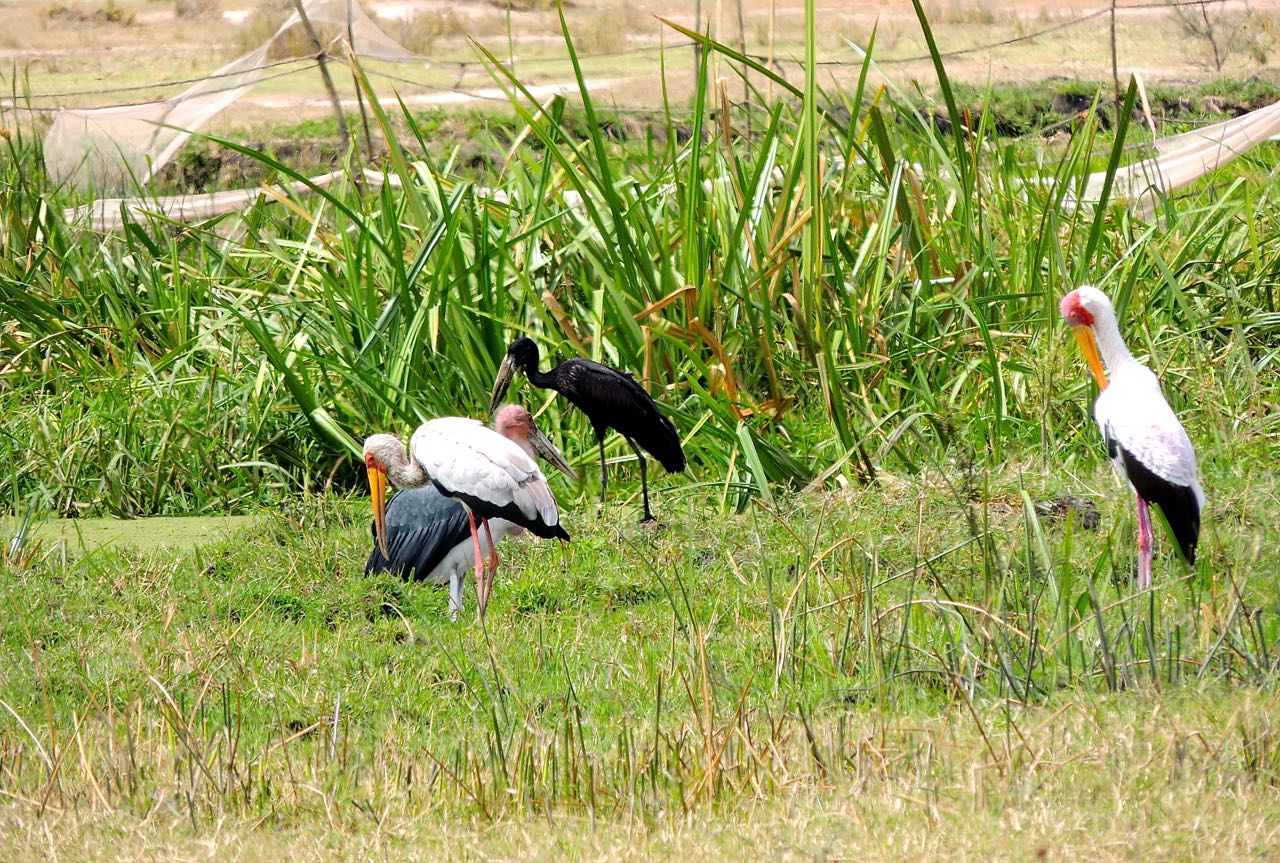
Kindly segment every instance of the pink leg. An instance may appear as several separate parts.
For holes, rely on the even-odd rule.
[[[478,600],[482,616],[486,607],[493,580],[498,566],[498,559],[494,542],[489,526],[488,519],[483,519],[482,523],[489,546],[490,551],[486,576],[482,594]]]
[[[474,557],[476,572],[477,596],[477,602],[479,613],[483,617],[485,605],[485,599],[483,569],[483,560],[477,527],[474,515],[468,507],[468,517],[473,546]]]
[[[499,564],[499,559],[496,550],[496,544],[493,539],[490,529],[489,520],[485,519],[483,525],[490,549],[490,554],[488,560],[489,577],[491,581],[496,572]]]
[[[1153,538],[1147,503],[1141,496],[1137,496],[1138,530],[1139,562],[1138,585],[1140,590],[1145,590],[1150,587],[1152,574],[1152,542]]]

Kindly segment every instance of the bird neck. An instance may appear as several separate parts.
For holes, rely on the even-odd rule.
[[[397,451],[392,451],[384,462],[388,480],[397,488],[416,488],[425,485],[431,480],[425,468],[417,460],[410,457],[407,450],[402,447]]]
[[[1121,334],[1114,314],[1108,313],[1096,316],[1093,326],[1094,335],[1098,346],[1098,350],[1109,373],[1113,374],[1120,366],[1133,359]]]
[[[546,388],[549,382],[548,376],[540,371],[538,367],[540,363],[540,355],[535,349],[532,353],[524,357],[521,363],[521,369],[524,373],[528,381],[539,388]]]

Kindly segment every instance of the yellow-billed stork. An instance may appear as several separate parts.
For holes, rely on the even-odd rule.
[[[388,571],[400,576],[435,584],[448,584],[450,617],[456,620],[463,608],[463,584],[465,575],[475,565],[466,508],[454,498],[445,496],[431,483],[419,487],[402,489],[388,502],[385,518],[385,541],[389,553],[385,556],[376,541],[366,563],[365,574]],[[537,429],[528,410],[521,406],[506,403],[494,415],[492,426],[495,431],[520,445],[530,457],[541,456],[576,483],[577,476],[558,449]],[[525,531],[522,527],[506,519],[489,519],[489,533],[495,546],[509,535],[519,535]],[[481,554],[489,554],[485,536],[480,536]]]
[[[560,523],[558,505],[534,457],[522,445],[470,418],[446,417],[425,422],[413,433],[408,450],[394,434],[375,434],[364,441],[364,454],[374,510],[374,535],[382,556],[392,557],[386,539],[386,488],[388,480],[400,489],[417,488],[430,484],[443,495],[455,499],[465,507],[475,564],[478,608],[483,617],[498,557],[490,525],[491,519],[502,519],[544,538],[570,539]],[[479,530],[485,530],[489,555],[487,565],[481,552]],[[546,440],[530,426],[529,444]]]
[[[1060,313],[1071,328],[1101,390],[1094,404],[1094,415],[1117,471],[1132,485],[1137,498],[1139,561],[1139,587],[1144,590],[1150,586],[1152,563],[1152,534],[1147,504],[1158,505],[1168,522],[1185,560],[1194,564],[1204,498],[1199,482],[1195,453],[1188,436],[1163,395],[1156,375],[1131,355],[1121,335],[1113,306],[1105,294],[1092,286],[1082,286],[1062,297]]]

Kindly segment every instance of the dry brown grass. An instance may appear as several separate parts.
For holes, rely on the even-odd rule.
[[[25,75],[28,62],[33,92],[52,92],[106,87],[102,50],[110,46],[116,57],[127,57],[127,83],[190,77],[262,44],[291,10],[291,0],[264,0],[254,4],[213,0],[64,0],[57,0],[76,20],[50,20],[44,13],[53,6],[20,3],[5,7],[7,28],[0,31],[0,47]],[[448,61],[471,62],[477,59],[465,37],[474,37],[502,56],[563,58],[557,15],[538,0],[523,3],[479,2],[425,6],[408,23],[376,18],[387,33],[413,49]],[[602,77],[633,79],[612,91],[622,104],[652,108],[660,91],[658,53],[626,53],[625,49],[647,46],[661,29],[652,15],[661,14],[692,24],[692,5],[684,0],[643,3],[632,0],[583,0],[565,9],[580,53],[614,55],[591,66]],[[954,80],[982,84],[1066,75],[1092,80],[1110,79],[1110,56],[1105,47],[1105,24],[1098,20],[996,50],[958,55],[947,59],[948,72]],[[1053,25],[1069,22],[1086,4],[1079,0],[1047,5],[1041,0],[989,4],[973,0],[931,0],[927,7],[944,51],[1031,34]],[[909,3],[897,0],[870,7],[827,9],[818,43],[823,59],[849,61],[849,67],[825,67],[834,86],[853,86],[858,72],[846,39],[861,43],[877,27],[877,55],[882,60],[921,55],[925,49]],[[1172,15],[1132,15],[1121,20],[1121,63],[1185,79],[1189,54],[1199,57],[1196,39],[1180,31]],[[1224,74],[1245,76],[1273,57],[1278,44],[1271,9],[1258,4],[1249,41],[1232,50]],[[803,15],[800,0],[778,0],[774,47],[790,76],[799,70],[785,60],[801,54]],[[769,41],[769,2],[748,0],[744,26],[752,50],[763,50]],[[734,6],[705,3],[702,10],[714,32],[735,43],[738,31]],[[677,102],[689,94],[684,53],[668,55],[668,95]],[[315,51],[300,30],[284,39],[274,57],[311,55]],[[310,81],[302,76],[271,86],[276,94],[296,93],[299,101],[314,95]],[[932,80],[930,63],[916,62],[893,66],[900,80]],[[540,80],[572,80],[568,62],[538,62]],[[251,101],[233,107],[228,119],[240,125],[263,119]],[[204,9],[254,8],[249,20],[238,26]],[[97,20],[95,11],[110,5],[135,23],[127,27]],[[197,29],[178,14],[203,13]],[[1197,74],[1208,76],[1213,63],[1202,56]],[[325,107],[300,108],[310,117],[325,114]],[[684,41],[668,31],[669,44]],[[1151,71],[1148,84],[1165,76]]]
[[[93,24],[128,27],[136,21],[136,12],[120,5],[114,0],[107,0],[100,5],[94,6],[56,2],[45,9],[45,16],[51,21],[62,23]]]
[[[866,715],[846,732],[862,739],[857,771],[835,785],[798,773],[777,795],[717,813],[702,808],[683,816],[677,806],[658,820],[594,819],[587,813],[558,812],[486,822],[435,810],[428,793],[414,795],[378,788],[379,766],[372,764],[357,797],[371,802],[356,809],[305,770],[280,786],[278,815],[269,823],[226,814],[191,827],[180,796],[163,796],[146,816],[103,808],[88,787],[79,807],[39,810],[38,800],[10,800],[0,812],[0,828],[13,862],[64,859],[232,859],[246,863],[271,860],[550,859],[1016,860],[1273,859],[1280,853],[1280,739],[1276,692],[1238,689],[1074,697],[1037,708],[992,708],[980,713],[981,730],[965,709],[937,718]]]
[[[175,16],[180,19],[196,19],[213,17],[221,13],[221,0],[174,0],[173,5]]]
[[[393,34],[404,47],[417,54],[428,55],[441,37],[464,35],[467,31],[465,19],[451,8],[446,8],[422,11],[399,23]]]

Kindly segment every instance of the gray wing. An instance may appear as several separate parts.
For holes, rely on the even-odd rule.
[[[386,519],[387,541],[390,559],[383,556],[375,544],[366,564],[365,574],[385,571],[418,580],[426,579],[455,546],[470,539],[470,528],[465,508],[457,501],[440,493],[434,486],[429,484],[423,487],[401,490],[389,502]]]

